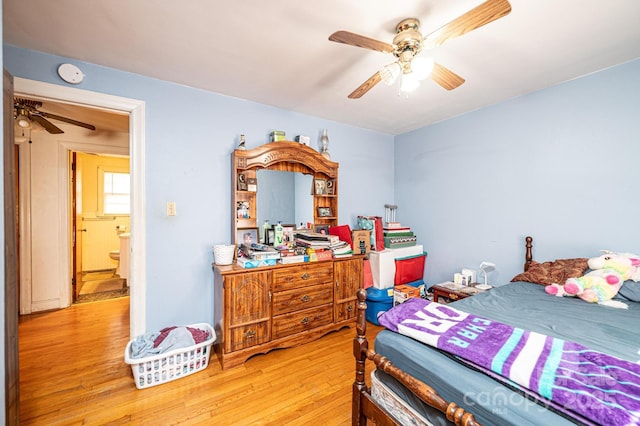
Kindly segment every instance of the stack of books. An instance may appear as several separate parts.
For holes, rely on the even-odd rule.
[[[296,245],[306,248],[309,256],[309,261],[316,261],[329,260],[336,257],[343,257],[352,256],[353,252],[349,243],[341,240],[337,235],[325,234],[310,232],[301,232],[296,234],[295,239]]]
[[[331,260],[333,257],[331,249],[327,248],[317,249],[307,248],[307,253],[309,257],[309,261],[312,262],[318,261]]]
[[[309,258],[306,252],[305,248],[295,246],[291,247],[282,248],[278,250],[281,256],[280,263],[285,264],[308,262]]]
[[[331,245],[332,241],[339,241],[338,237],[333,235],[324,234],[312,232],[297,232],[294,238],[295,244],[302,247],[314,249],[314,250],[329,249]]]
[[[402,226],[400,222],[387,222],[383,228],[384,244],[384,248],[397,248],[415,246],[417,241],[417,239],[410,227]]]
[[[353,255],[353,252],[350,245],[348,243],[341,241],[342,244],[336,246],[331,249],[333,254],[334,259],[335,258],[340,258],[349,257]]]
[[[271,266],[277,263],[281,256],[279,252],[272,247],[264,244],[254,243],[250,244],[242,244],[240,247],[240,252],[236,263],[243,268],[255,268],[261,266]]]

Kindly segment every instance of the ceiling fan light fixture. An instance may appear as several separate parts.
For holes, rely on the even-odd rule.
[[[396,33],[391,44],[344,30],[334,32],[328,40],[380,52],[393,54],[397,59],[403,75],[403,79],[401,91],[406,93],[417,88],[420,80],[430,78],[436,83],[447,90],[452,90],[464,83],[464,79],[440,64],[418,60],[413,73],[411,69],[411,64],[422,51],[436,46],[440,46],[449,40],[461,36],[486,25],[509,14],[511,10],[511,6],[508,0],[484,0],[481,4],[471,9],[442,26],[437,30],[423,37],[420,28],[420,21],[416,18],[408,18],[401,21],[396,25]],[[350,100],[360,98],[381,81],[391,82],[391,74],[379,70],[347,96]]]
[[[400,66],[396,61],[394,63],[387,65],[380,71],[382,79],[385,84],[389,86],[393,85],[399,76],[401,72]]]
[[[412,92],[417,89],[420,85],[420,83],[413,72],[408,73],[404,73],[402,77],[402,81],[400,91],[406,93]]]
[[[19,127],[24,129],[28,129],[32,127],[31,122],[28,116],[22,111],[20,111],[20,112],[16,118],[16,123]]]
[[[429,77],[432,71],[434,66],[434,62],[433,58],[421,57],[417,57],[412,61],[411,66],[413,73],[418,81],[424,80]]]

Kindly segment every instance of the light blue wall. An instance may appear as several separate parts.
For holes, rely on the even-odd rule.
[[[498,270],[489,277],[491,282],[507,282],[521,269],[524,256],[524,236],[534,236],[534,258],[541,261],[567,257],[591,257],[606,249],[640,253],[640,229],[638,225],[640,170],[640,59],[610,69],[486,108],[396,137],[395,160],[395,182],[398,216],[402,223],[412,226],[429,254],[425,277],[429,284],[452,279],[454,273],[465,267],[475,268],[484,260],[496,262]]]
[[[332,159],[340,163],[339,222],[354,226],[357,214],[382,214],[384,204],[393,199],[393,136],[361,129],[318,118],[100,66],[4,45],[5,66],[14,76],[61,85],[67,85],[55,74],[59,63],[70,62],[79,66],[87,77],[77,88],[146,101],[146,167],[147,327],[151,330],[173,324],[212,322],[212,244],[229,241],[231,224],[230,191],[230,155],[241,132],[247,136],[247,147],[251,148],[267,142],[272,129],[285,130],[291,140],[298,134],[311,135],[315,145],[321,128],[328,128]],[[166,201],[176,201],[178,215],[174,218],[165,216]],[[376,191],[362,192],[364,185],[375,187]]]

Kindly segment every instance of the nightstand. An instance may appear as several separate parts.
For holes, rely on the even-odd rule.
[[[440,303],[447,303],[458,300],[478,294],[488,290],[476,289],[477,282],[469,286],[465,286],[451,282],[446,282],[444,283],[436,284],[431,287],[431,291],[433,292],[433,301]]]

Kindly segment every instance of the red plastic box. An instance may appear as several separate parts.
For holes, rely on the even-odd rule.
[[[405,284],[423,279],[425,262],[428,253],[424,252],[419,255],[396,259],[395,262],[395,271],[394,284],[397,285]]]

